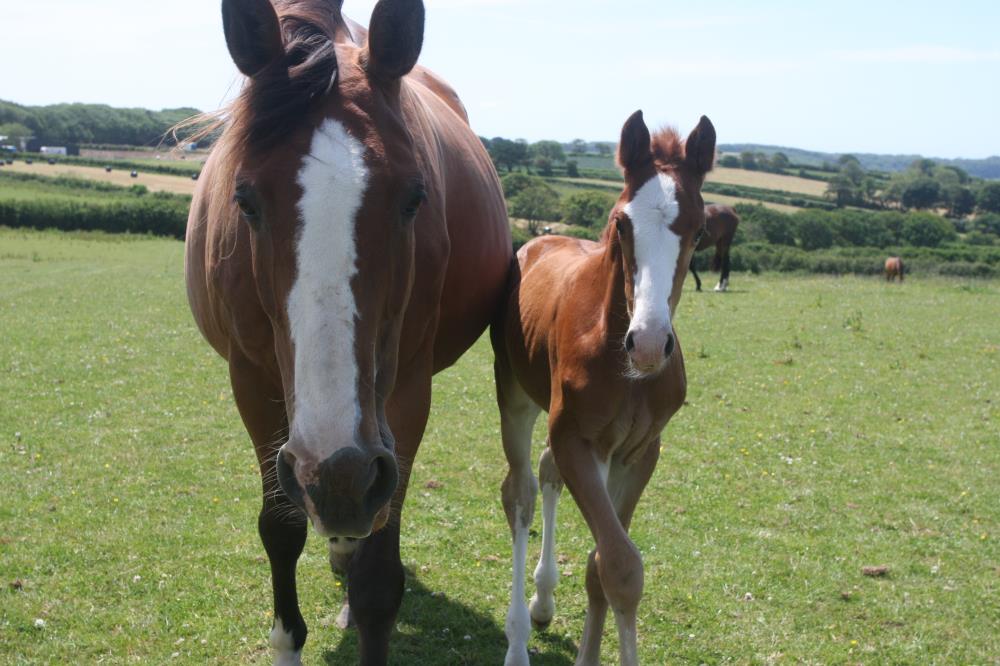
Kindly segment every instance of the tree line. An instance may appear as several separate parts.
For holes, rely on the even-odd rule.
[[[22,139],[34,138],[39,145],[58,145],[105,144],[142,146],[155,145],[164,140],[169,129],[178,123],[199,113],[195,108],[168,109],[157,111],[135,108],[116,108],[105,105],[83,104],[61,104],[46,106],[24,106],[0,100],[0,136],[8,136],[7,143],[17,144]]]

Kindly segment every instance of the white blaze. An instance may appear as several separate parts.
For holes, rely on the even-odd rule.
[[[669,330],[671,322],[668,300],[671,292],[681,248],[681,238],[668,228],[676,221],[679,214],[675,182],[667,175],[661,173],[645,183],[623,210],[632,221],[634,239],[636,270],[634,285],[634,309],[630,329],[639,331],[665,327]]]
[[[297,180],[303,192],[298,207],[302,227],[296,244],[297,277],[288,299],[288,314],[294,351],[294,419],[290,435],[323,461],[339,448],[353,445],[360,421],[358,398],[358,371],[354,350],[357,309],[351,283],[357,272],[355,227],[357,214],[367,187],[368,174],[364,161],[364,147],[336,120],[328,119],[315,131],[309,154],[305,157]]]

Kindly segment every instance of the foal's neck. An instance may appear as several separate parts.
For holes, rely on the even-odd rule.
[[[603,280],[603,294],[602,304],[605,335],[608,340],[617,340],[619,347],[628,330],[630,318],[628,310],[625,279],[626,261],[621,243],[617,231],[612,225],[602,234],[603,251],[600,255],[600,267],[599,274]]]

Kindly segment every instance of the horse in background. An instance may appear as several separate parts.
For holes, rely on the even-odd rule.
[[[618,156],[626,182],[599,243],[555,235],[535,238],[519,250],[505,314],[491,329],[502,440],[509,470],[502,486],[502,499],[513,542],[513,592],[505,625],[508,644],[505,666],[528,665],[527,642],[531,625],[546,627],[554,615],[554,589],[559,577],[554,553],[556,505],[564,482],[569,489],[595,538],[586,573],[588,608],[576,664],[597,664],[608,606],[613,610],[619,637],[620,664],[637,666],[637,611],[643,588],[643,560],[627,532],[637,503],[652,474],[659,455],[661,431],[686,398],[686,378],[681,348],[672,324],[688,267],[706,220],[701,188],[714,160],[716,137],[712,124],[705,116],[684,142],[673,129],[651,135],[638,111],[623,126]],[[532,472],[531,439],[534,422],[542,409],[548,411],[548,442],[539,464],[543,501],[543,546],[534,577],[537,590],[529,608],[525,603],[525,571],[528,537],[540,485]]]
[[[421,0],[380,0],[374,7],[368,31],[342,15],[336,0],[222,0],[223,25],[230,56],[247,79],[242,92],[223,117],[223,131],[201,173],[188,220],[185,268],[189,303],[202,335],[227,362],[235,401],[255,448],[264,486],[258,529],[270,563],[274,610],[270,642],[278,665],[299,665],[307,631],[297,598],[296,565],[306,541],[308,523],[328,543],[331,566],[347,575],[347,600],[337,624],[356,624],[361,664],[385,664],[405,585],[399,550],[401,513],[410,470],[428,419],[433,374],[453,364],[481,335],[503,305],[513,251],[504,200],[496,172],[454,91],[433,73],[416,65],[424,35],[424,8]]]
[[[696,248],[696,252],[706,249],[714,245],[715,251],[712,261],[712,271],[720,271],[720,280],[715,289],[716,293],[728,290],[730,269],[730,249],[740,220],[739,216],[731,206],[713,204],[705,207],[706,230]],[[690,270],[696,282],[696,291],[702,291],[702,283],[696,271],[692,260]]]
[[[897,256],[893,256],[886,259],[884,267],[884,271],[886,280],[892,282],[898,277],[900,282],[902,282],[904,278],[904,265],[902,259]]]

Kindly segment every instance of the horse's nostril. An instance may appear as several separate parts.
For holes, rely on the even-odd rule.
[[[376,511],[389,501],[396,487],[397,475],[391,453],[387,451],[377,455],[371,463],[373,471],[372,480],[366,491],[364,501],[367,508],[371,511]]]
[[[665,357],[669,358],[674,350],[675,344],[675,340],[673,335],[669,333],[667,340],[664,350]]]
[[[629,331],[626,336],[625,341],[625,347],[626,351],[630,353],[634,351],[635,347],[634,337],[633,332]]]

